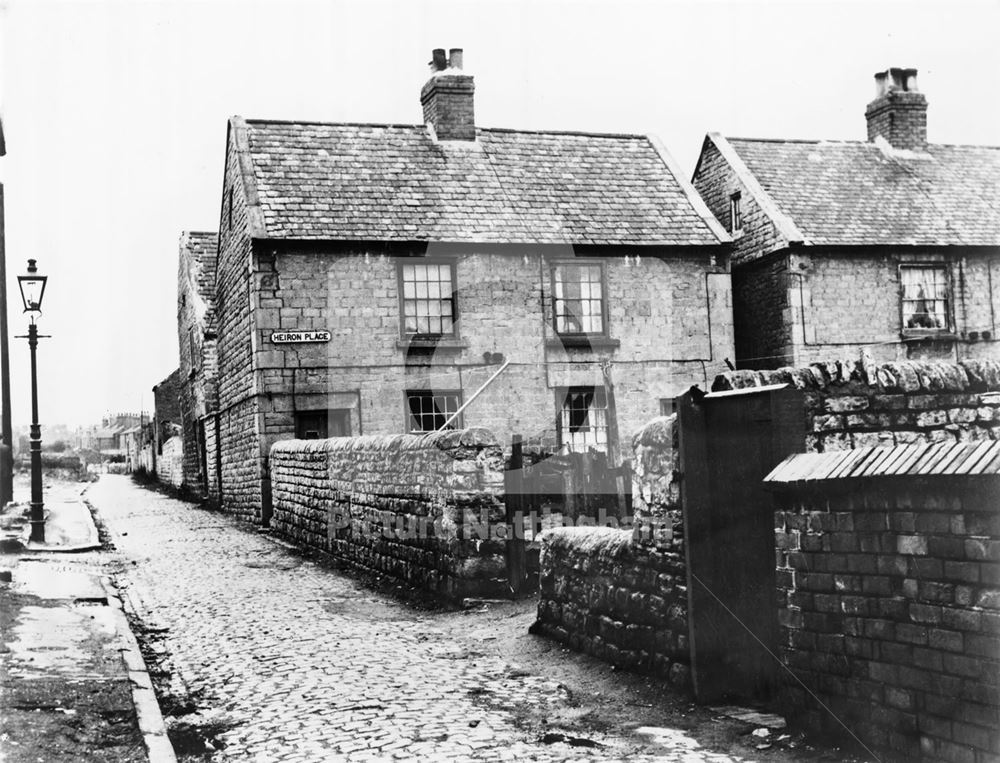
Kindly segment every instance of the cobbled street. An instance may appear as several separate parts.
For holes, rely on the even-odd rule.
[[[117,584],[139,618],[133,625],[146,654],[180,760],[302,761],[411,759],[430,760],[647,760],[684,761],[801,760],[806,749],[757,750],[751,727],[713,716],[647,678],[615,672],[593,659],[563,651],[547,640],[526,634],[532,619],[532,601],[498,605],[474,611],[426,611],[395,600],[347,574],[308,559],[270,537],[224,516],[137,486],[127,477],[105,476],[86,493],[117,550]]]

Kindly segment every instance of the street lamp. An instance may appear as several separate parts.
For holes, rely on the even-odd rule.
[[[41,543],[45,542],[45,526],[42,487],[41,437],[38,416],[36,350],[39,336],[37,331],[36,320],[41,314],[41,305],[48,276],[38,275],[35,259],[28,259],[27,275],[17,276],[25,311],[29,314],[30,322],[27,337],[30,349],[31,375],[32,415],[30,429],[31,487],[30,517],[31,527],[30,540]]]

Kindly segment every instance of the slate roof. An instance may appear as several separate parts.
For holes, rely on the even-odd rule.
[[[924,153],[892,150],[887,143],[772,140],[729,138],[728,143],[767,193],[811,245],[951,245],[1000,246],[1000,147],[948,145],[929,145]],[[711,140],[728,140],[712,135]]]
[[[250,172],[242,171],[259,203],[263,238],[561,244],[713,245],[730,239],[664,150],[649,136],[478,129],[476,141],[435,141],[426,126],[298,123],[234,119],[230,123],[238,133],[245,126],[245,146],[236,148],[249,160]]]

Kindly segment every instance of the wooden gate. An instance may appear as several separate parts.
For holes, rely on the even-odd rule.
[[[713,701],[726,697],[749,699],[767,699],[777,686],[777,611],[775,599],[775,548],[772,498],[762,488],[762,478],[788,454],[804,451],[805,429],[802,393],[782,385],[708,394],[693,389],[678,399],[683,517],[688,577],[688,610],[693,685],[698,701]]]

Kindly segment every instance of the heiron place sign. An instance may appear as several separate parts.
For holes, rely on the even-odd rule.
[[[276,344],[297,343],[322,343],[331,341],[331,333],[327,330],[311,330],[307,331],[295,330],[289,331],[280,331],[272,332],[271,337],[271,341]]]

